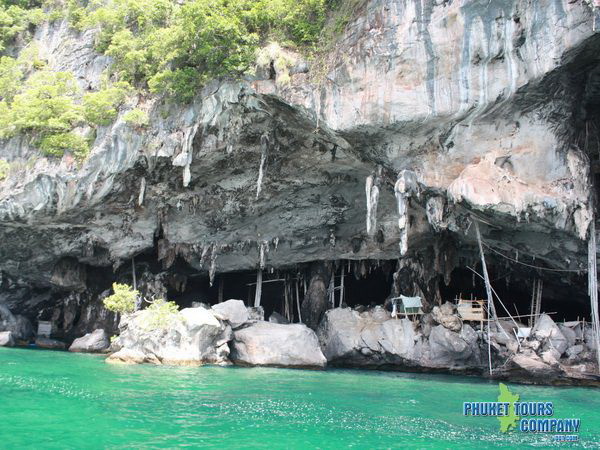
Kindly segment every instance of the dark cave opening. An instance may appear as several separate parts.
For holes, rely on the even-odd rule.
[[[561,279],[552,275],[545,275],[542,281],[542,291],[541,312],[549,314],[555,322],[580,320],[588,318],[590,314],[590,308],[586,290],[587,284],[587,279],[585,275],[569,274],[568,279]],[[528,315],[532,314],[531,305],[534,281],[539,275],[533,272],[521,271],[519,272],[506,267],[488,266],[491,286],[500,298],[510,314],[518,321],[527,325],[529,320]],[[442,301],[449,301],[454,303],[456,298],[469,299],[487,299],[484,281],[467,268],[458,268],[452,271],[451,280],[447,287],[441,279],[440,284],[440,292]],[[495,306],[499,318],[508,318],[508,313],[494,296]],[[481,274],[480,265],[476,270]]]
[[[392,289],[393,279],[393,275],[397,262],[393,260],[374,265],[366,263],[366,268],[361,261],[360,263],[351,265],[352,269],[344,276],[344,303],[350,307],[355,307],[359,305],[368,306],[383,305],[385,301],[390,295]],[[336,276],[336,285],[340,284],[341,275]],[[336,293],[336,306],[338,303],[339,293]]]

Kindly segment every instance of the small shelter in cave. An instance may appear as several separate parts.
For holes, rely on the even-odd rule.
[[[459,298],[460,299],[456,299],[457,306],[457,310],[460,317],[464,321],[475,321],[480,322],[482,327],[485,320],[485,300],[467,300]]]
[[[52,331],[52,322],[50,321],[39,321],[38,323],[38,327],[37,336],[40,337],[50,338]]]
[[[399,316],[415,316],[423,314],[422,307],[422,301],[420,296],[412,297],[408,297],[401,295],[397,297],[392,298],[393,305],[392,316],[395,318]]]

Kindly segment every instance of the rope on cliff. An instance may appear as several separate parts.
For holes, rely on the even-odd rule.
[[[571,269],[556,269],[543,267],[526,263],[523,262],[502,253],[484,242],[482,242],[483,246],[502,257],[516,263],[535,269],[548,271],[559,272],[564,272],[581,273],[581,270]]]

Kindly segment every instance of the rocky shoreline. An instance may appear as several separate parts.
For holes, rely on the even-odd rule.
[[[429,373],[448,373],[533,384],[600,386],[600,377],[593,361],[593,345],[591,333],[578,325],[555,323],[550,316],[542,314],[527,339],[516,339],[515,324],[500,319],[489,334],[493,372],[489,374],[487,331],[486,326],[463,323],[456,312],[455,306],[448,302],[415,319],[395,318],[384,307],[364,308],[335,308],[327,310],[315,331],[301,323],[289,324],[276,312],[265,322],[261,308],[246,307],[242,300],[229,300],[212,306],[202,305],[184,309],[168,319],[168,326],[154,328],[143,321],[143,311],[124,316],[120,323],[120,334],[112,340],[102,328],[74,340],[68,351],[109,354],[105,362],[115,364],[149,364],[183,366],[197,366],[205,364],[278,367],[312,369],[339,368],[354,368]],[[0,333],[0,346],[18,346],[33,337],[32,327],[23,320],[7,316],[7,310],[3,310],[3,329],[9,323],[14,325],[11,330]],[[39,337],[35,341],[37,348],[66,349],[64,342]]]

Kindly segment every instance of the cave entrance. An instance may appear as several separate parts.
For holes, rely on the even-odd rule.
[[[385,301],[391,294],[393,282],[393,274],[396,270],[397,262],[396,260],[384,261],[356,261],[349,264],[344,279],[344,302],[348,307],[384,305]],[[339,274],[335,277],[337,287],[341,281],[341,277]],[[339,291],[336,291],[336,307],[339,303]]]
[[[541,274],[526,270],[522,271],[493,265],[489,265],[488,269],[491,285],[510,313],[517,321],[525,325],[529,324],[529,316],[533,314],[531,306],[534,280],[542,279],[541,313],[549,314],[555,322],[586,320],[590,317],[590,308],[586,290],[587,284],[587,277],[576,274],[563,274],[559,276],[552,273],[545,273]],[[455,298],[472,299],[487,299],[485,285],[482,279],[467,268],[458,268],[452,271],[450,283],[446,286],[444,282],[440,281],[440,293],[443,302],[448,301],[455,303]],[[499,318],[508,318],[508,313],[494,297],[496,311]],[[480,267],[475,270],[481,273]]]

